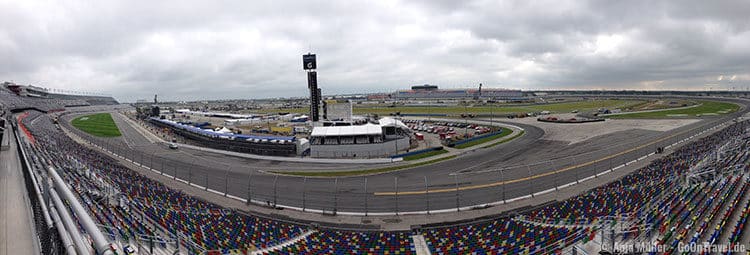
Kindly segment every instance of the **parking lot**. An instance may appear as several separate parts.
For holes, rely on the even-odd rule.
[[[458,121],[453,122],[437,121],[411,120],[402,120],[410,129],[414,131],[419,143],[419,149],[443,145],[448,141],[455,141],[472,137],[478,135],[489,133],[498,130],[494,127],[465,123]]]

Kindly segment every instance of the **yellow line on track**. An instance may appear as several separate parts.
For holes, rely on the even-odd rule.
[[[431,193],[437,193],[454,192],[457,190],[461,191],[493,187],[503,185],[530,180],[539,178],[564,172],[578,168],[587,166],[637,150],[671,138],[688,132],[693,130],[688,130],[680,133],[671,135],[667,137],[657,140],[614,154],[602,158],[587,162],[563,168],[557,170],[512,180],[502,181],[492,183],[463,186],[456,188],[450,188],[434,189],[411,191],[389,192],[374,192],[374,195],[378,196],[413,195],[417,195]]]

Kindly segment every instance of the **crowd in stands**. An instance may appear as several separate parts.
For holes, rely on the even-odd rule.
[[[607,217],[621,216],[650,227],[651,231],[623,235],[623,240],[646,236],[652,237],[660,243],[672,246],[677,242],[698,242],[702,240],[737,243],[743,236],[746,222],[750,215],[746,194],[748,183],[746,175],[728,174],[696,184],[685,184],[684,177],[692,167],[727,141],[747,134],[750,123],[743,121],[688,144],[636,171],[608,184],[590,190],[572,198],[523,213],[531,222],[510,218],[503,218],[457,226],[426,228],[417,232],[351,231],[319,229],[300,241],[268,254],[416,254],[410,235],[423,234],[430,250],[435,254],[545,254],[558,253],[572,244],[592,240],[596,236],[601,220]],[[169,188],[121,165],[107,156],[78,144],[56,128],[48,115],[29,110],[27,115],[19,120],[34,143],[24,143],[39,174],[44,175],[44,166],[53,166],[73,188],[98,223],[106,227],[111,237],[124,239],[151,236],[178,238],[205,251],[227,252],[269,247],[291,239],[307,231],[309,227],[226,210],[220,206]],[[716,164],[727,168],[742,165],[747,172],[748,160],[747,150],[735,150]],[[112,206],[103,202],[112,189],[125,202]],[[16,98],[8,101],[15,105],[31,104],[38,109],[39,104]],[[0,100],[5,102],[7,96],[0,91]],[[738,221],[729,220],[739,212]]]

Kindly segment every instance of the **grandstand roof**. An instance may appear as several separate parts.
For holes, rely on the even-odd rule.
[[[383,134],[382,127],[394,127],[408,129],[408,127],[399,120],[389,117],[384,117],[378,120],[378,124],[367,123],[363,125],[341,126],[326,126],[314,127],[311,136],[321,137],[330,136],[345,136],[368,135],[379,135]]]
[[[181,129],[206,136],[214,137],[221,136],[230,138],[245,139],[251,139],[266,140],[270,141],[274,140],[283,141],[288,141],[292,142],[296,140],[296,137],[292,136],[269,136],[247,135],[227,133],[223,133],[219,132],[209,129],[202,129],[194,126],[181,124],[171,120],[161,119],[152,117],[149,119],[156,121]]]
[[[364,125],[344,126],[315,127],[313,130],[311,135],[320,137],[331,136],[345,136],[368,135],[382,135],[382,129],[381,125],[377,125],[368,123]]]
[[[227,118],[238,119],[251,119],[255,117],[255,115],[249,114],[238,114],[230,113],[218,112],[196,111],[192,111],[188,109],[179,109],[175,112],[186,114],[197,114],[205,116],[211,116]]]
[[[398,127],[406,129],[408,129],[408,127],[399,120],[389,117],[384,117],[380,119],[379,120],[379,125],[385,127]]]

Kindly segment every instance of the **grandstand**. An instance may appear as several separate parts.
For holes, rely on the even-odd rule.
[[[152,117],[147,120],[156,127],[169,129],[176,134],[196,142],[204,146],[212,148],[262,155],[285,156],[292,156],[297,154],[297,139],[293,136],[264,136],[236,134],[224,132],[220,132],[208,129],[202,129],[194,126],[182,124],[174,121]]]
[[[544,254],[592,251],[592,245],[605,252],[636,248],[668,254],[676,253],[681,244],[729,244],[731,248],[747,243],[750,201],[748,173],[750,161],[750,121],[741,121],[680,148],[619,179],[565,200],[490,219],[455,224],[447,223],[416,228],[410,231],[392,231],[337,229],[301,222],[275,219],[228,209],[168,187],[120,164],[117,160],[74,141],[55,127],[52,103],[0,93],[3,105],[16,114],[10,119],[32,177],[40,183],[58,173],[110,243],[141,247],[141,251],[148,254],[171,254],[176,251],[191,254],[217,254],[242,253],[255,251],[264,254],[416,254],[424,251],[417,248],[415,240],[423,238],[430,254]],[[86,236],[95,234],[80,223],[66,230]],[[93,254],[91,238],[83,238],[85,248]],[[49,196],[50,189],[37,187],[44,197]],[[57,249],[62,249],[62,239],[53,239],[45,241],[58,242]],[[215,139],[214,134],[200,134],[194,134]],[[713,174],[698,174],[710,169]]]
[[[393,93],[393,97],[399,99],[469,99],[477,97],[494,100],[511,101],[524,101],[529,99],[522,90],[500,89],[485,88],[480,91],[476,89],[437,89],[437,86],[425,88],[424,87],[416,86],[409,90],[401,90]]]
[[[77,94],[72,92],[66,93],[59,93],[51,89],[27,85],[20,85],[10,82],[4,82],[1,91],[8,94],[13,94],[19,97],[16,99],[11,99],[14,101],[23,101],[41,99],[34,103],[34,105],[42,105],[46,104],[51,109],[61,109],[64,107],[86,106],[95,105],[115,105],[119,103],[116,100],[110,96],[102,95],[96,95],[91,93],[81,94]],[[7,97],[3,99],[12,100]]]

